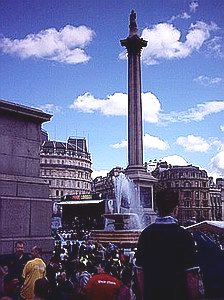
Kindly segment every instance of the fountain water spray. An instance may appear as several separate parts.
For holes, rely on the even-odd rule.
[[[123,229],[127,230],[132,229],[138,229],[138,230],[142,228],[140,220],[139,215],[142,211],[140,204],[137,199],[138,199],[137,194],[138,192],[137,187],[131,179],[121,172],[118,176],[114,177],[114,183],[115,201],[114,205],[115,209],[115,213],[109,214],[105,214],[106,221],[105,222],[105,229],[110,230]],[[114,220],[112,222],[108,220]]]

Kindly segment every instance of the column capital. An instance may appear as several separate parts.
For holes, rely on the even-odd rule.
[[[120,40],[121,46],[127,47],[126,48],[129,54],[140,54],[142,49],[142,48],[147,46],[147,41],[142,38],[141,39],[138,35],[134,35],[126,38],[127,39]]]

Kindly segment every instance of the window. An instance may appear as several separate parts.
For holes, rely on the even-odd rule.
[[[170,188],[171,187],[171,183],[169,182],[166,183],[167,188]]]
[[[185,199],[186,198],[190,198],[191,196],[191,192],[189,191],[185,191],[184,194]]]
[[[206,187],[207,183],[206,185],[206,182],[203,181],[202,183],[202,187]]]
[[[184,206],[189,208],[191,205],[190,206],[190,201],[184,201]]]

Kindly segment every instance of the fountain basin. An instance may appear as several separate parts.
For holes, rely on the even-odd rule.
[[[116,213],[112,214],[104,214],[104,216],[106,219],[114,221],[113,223],[114,225],[114,229],[117,230],[124,230],[128,228],[124,228],[129,226],[132,221],[132,224],[135,220],[136,221],[138,216],[134,213]],[[139,228],[135,226],[134,230],[135,229],[140,229],[140,227],[138,223]],[[132,227],[131,229],[133,229]],[[129,228],[130,230],[130,227]]]
[[[96,242],[96,241],[100,243],[106,247],[109,243],[113,243],[117,245],[122,248],[136,248],[141,231],[142,230],[116,230],[112,231],[100,230],[92,230],[91,233],[90,239]]]

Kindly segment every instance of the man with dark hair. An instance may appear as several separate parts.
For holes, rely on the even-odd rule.
[[[24,284],[22,286],[20,296],[21,294],[22,299],[28,300],[32,300],[34,296],[34,289],[35,281],[38,279],[45,277],[46,273],[46,266],[44,262],[41,258],[42,253],[42,249],[38,246],[34,246],[31,251],[31,254],[33,258],[32,260],[28,261],[23,270],[23,272],[22,276],[24,280]]]
[[[46,300],[50,299],[49,296],[50,287],[49,282],[47,279],[48,278],[43,277],[43,278],[38,279],[35,281],[34,290],[34,296],[33,300]]]
[[[15,252],[10,256],[8,265],[9,271],[9,273],[19,279],[19,280],[21,284],[22,276],[22,272],[25,265],[31,258],[28,254],[24,253],[24,245],[25,245],[24,241],[20,240],[19,240],[15,242]]]
[[[174,300],[199,299],[198,284],[198,274],[199,270],[197,261],[195,243],[190,233],[186,230],[177,224],[177,220],[174,218],[176,208],[178,204],[178,194],[168,189],[165,189],[158,192],[156,196],[156,204],[158,211],[158,216],[154,223],[145,228],[142,232],[139,239],[136,256],[136,272],[142,299],[147,300],[162,300],[167,299]]]

